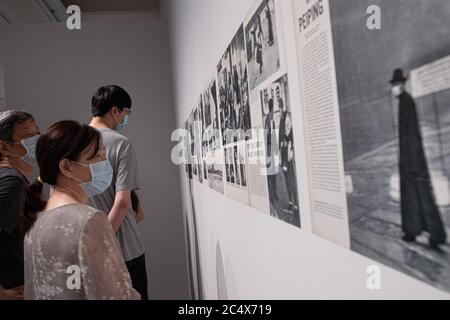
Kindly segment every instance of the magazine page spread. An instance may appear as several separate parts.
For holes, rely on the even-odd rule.
[[[293,0],[302,102],[308,151],[312,210],[313,232],[325,238],[350,248],[354,251],[444,290],[450,290],[450,266],[448,236],[450,229],[450,107],[450,44],[448,40],[450,2],[445,0],[428,1],[412,0],[385,1],[377,0]]]
[[[346,187],[343,160],[336,77],[335,72],[332,35],[331,31],[329,2],[325,0],[299,0],[293,2],[295,18],[299,72],[302,97],[301,105],[303,109],[305,134],[307,141],[307,156],[309,167],[312,226],[313,232],[342,246],[350,249],[350,240],[348,226]]]

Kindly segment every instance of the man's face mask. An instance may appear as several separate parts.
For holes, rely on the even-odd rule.
[[[116,126],[115,131],[119,132],[122,131],[128,126],[129,122],[129,116],[127,113],[124,118],[124,121],[122,123],[118,123]]]
[[[402,91],[401,85],[399,84],[392,87],[392,94],[397,97],[401,95]]]
[[[35,167],[37,167],[36,153],[36,147],[38,140],[40,136],[36,135],[30,138],[24,139],[20,142],[10,142],[13,144],[20,144],[26,149],[27,153],[24,155],[12,154],[12,156],[19,157],[23,161],[29,165]]]
[[[129,122],[129,115],[131,114],[131,110],[127,109],[121,112],[125,112],[125,116],[122,122],[120,124],[119,122],[115,117],[117,124],[115,128],[116,133],[117,132],[121,132],[122,131],[128,126]]]

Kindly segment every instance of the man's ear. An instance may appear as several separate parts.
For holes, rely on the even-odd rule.
[[[111,111],[112,115],[115,115],[120,113],[121,112],[119,108],[117,106],[113,106],[110,111]]]
[[[71,178],[72,176],[72,171],[73,173],[70,163],[71,162],[67,159],[62,159],[59,163],[59,169],[62,175]]]

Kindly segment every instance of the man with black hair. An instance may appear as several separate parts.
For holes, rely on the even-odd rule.
[[[23,299],[24,273],[23,233],[20,227],[20,214],[25,197],[26,188],[29,184],[28,180],[31,176],[36,165],[35,150],[39,129],[32,115],[23,111],[9,110],[0,113],[0,300],[7,299]]]
[[[129,272],[135,289],[140,293],[143,299],[148,299],[146,267],[144,249],[133,210],[132,205],[132,192],[139,189],[138,180],[137,156],[129,139],[118,133],[127,126],[131,113],[132,101],[130,95],[121,87],[114,85],[110,85],[99,88],[92,98],[92,112],[93,118],[90,125],[101,132],[106,155],[114,170],[113,183],[104,193],[91,198],[89,204],[101,211],[109,213],[109,219],[117,236]]]

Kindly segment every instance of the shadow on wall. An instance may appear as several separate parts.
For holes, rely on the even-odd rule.
[[[220,244],[221,243],[217,243],[216,248],[216,267],[217,289],[217,296],[219,300],[228,300],[228,296],[226,279],[225,274],[224,260],[222,254],[222,250]]]
[[[217,242],[216,247],[216,269],[217,291],[217,298],[220,300],[239,299],[235,276],[234,275],[234,269],[227,254],[223,252],[220,242]]]
[[[185,216],[185,230],[188,255],[188,267],[191,299],[196,300],[204,300],[204,294],[202,277],[198,236],[197,223],[192,188],[192,180],[188,178],[189,192],[189,201]]]
[[[195,212],[195,205],[193,197],[192,186],[193,180],[189,179],[188,183],[189,187],[189,206],[185,213],[185,228],[189,278],[191,300],[204,300],[212,297],[205,297],[205,292],[203,286],[202,272],[198,236],[197,220]],[[230,292],[236,292],[236,284],[233,273],[233,269],[229,260],[224,255],[221,245],[218,241],[216,244],[216,270],[217,292],[217,299],[222,300],[228,300],[230,296]]]

